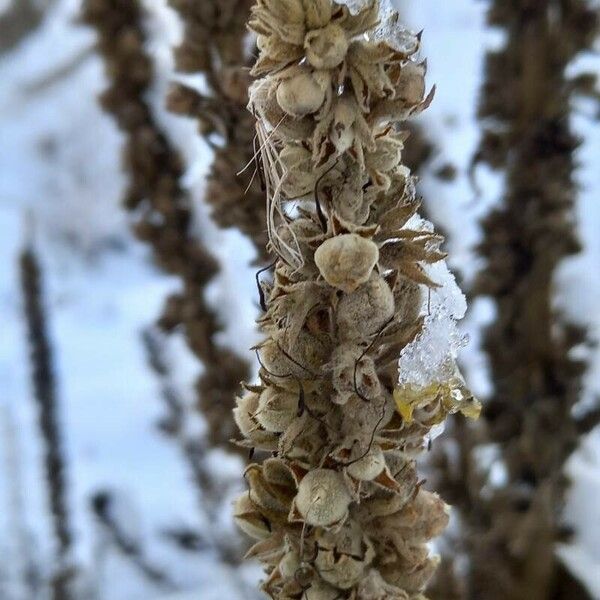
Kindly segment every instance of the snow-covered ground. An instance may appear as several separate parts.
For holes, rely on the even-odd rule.
[[[158,431],[156,423],[164,413],[156,377],[148,368],[140,334],[158,315],[165,296],[179,284],[153,268],[148,249],[133,240],[119,202],[124,179],[119,166],[120,137],[111,120],[98,109],[95,97],[105,84],[100,60],[92,54],[93,35],[73,21],[79,0],[56,0],[45,24],[10,53],[0,56],[0,379],[0,555],[15,558],[0,561],[0,599],[30,600],[17,585],[19,570],[31,556],[42,575],[48,575],[53,548],[42,467],[36,408],[31,396],[17,260],[23,242],[26,213],[34,216],[36,244],[43,268],[49,321],[59,383],[60,413],[67,466],[69,508],[75,535],[74,564],[80,569],[80,584],[99,600],[179,599],[242,599],[241,580],[251,589],[259,574],[251,567],[233,572],[210,551],[183,552],[163,532],[181,526],[201,533],[208,525],[185,461],[175,442]],[[486,171],[476,174],[485,196],[477,199],[466,174],[479,136],[474,115],[484,51],[498,39],[484,27],[485,3],[469,0],[413,2],[398,0],[402,13],[414,29],[424,29],[424,53],[428,57],[429,81],[438,85],[434,106],[420,119],[439,149],[429,171],[450,163],[458,169],[455,181],[444,183],[427,173],[422,186],[432,218],[447,231],[452,267],[468,283],[478,267],[471,245],[479,238],[478,220],[501,193],[501,179]],[[584,316],[598,338],[600,285],[590,276],[600,264],[598,201],[600,139],[599,126],[591,127],[587,107],[583,105],[575,124],[582,133],[580,222],[587,253],[561,271],[559,304],[572,315]],[[197,204],[198,231],[227,267],[211,286],[208,297],[228,325],[221,339],[243,353],[254,341],[255,294],[251,245],[235,232],[221,232],[210,223],[205,208]],[[593,499],[600,489],[600,435],[593,433],[569,465],[575,481],[567,514],[578,530],[577,546],[560,551],[575,570],[585,564],[585,574],[600,572],[600,509]],[[191,164],[185,181],[198,199],[210,158],[192,123],[165,114],[160,99],[170,76],[170,46],[179,31],[163,0],[147,1],[151,14],[152,47],[160,72],[154,99],[158,113]],[[116,519],[125,526],[130,537],[142,544],[146,563],[169,574],[168,585],[156,585],[108,542],[89,505],[93,494],[111,491]],[[485,358],[478,350],[479,327],[494,315],[489,304],[478,302],[464,328],[472,340],[463,358],[471,385],[484,397],[489,390]],[[197,368],[180,340],[174,339],[167,349],[181,394],[188,397]],[[587,399],[600,389],[600,353],[596,353],[588,380]],[[227,460],[227,478],[240,481],[241,464]],[[222,535],[231,535],[227,499],[223,499]],[[587,581],[600,599],[600,581]]]

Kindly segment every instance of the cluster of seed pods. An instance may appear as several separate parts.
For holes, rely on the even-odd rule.
[[[261,367],[259,384],[246,386],[234,413],[246,446],[269,457],[246,468],[247,491],[235,502],[235,518],[241,528],[257,541],[248,554],[261,560],[267,573],[262,589],[276,600],[419,600],[438,565],[427,544],[448,525],[448,506],[434,493],[425,490],[417,475],[416,458],[426,445],[430,431],[453,412],[474,413],[477,407],[468,394],[456,393],[455,382],[440,382],[421,388],[397,385],[399,353],[422,332],[424,296],[437,284],[428,277],[427,265],[444,259],[438,234],[418,226],[415,181],[401,161],[406,136],[396,125],[427,107],[433,95],[425,96],[425,64],[416,60],[421,38],[399,26],[397,13],[383,13],[377,0],[341,4],[327,0],[258,0],[250,21],[260,52],[253,74],[259,77],[250,89],[250,108],[257,120],[260,165],[266,189],[270,250],[276,255],[272,281],[261,284],[263,342],[256,349]]]

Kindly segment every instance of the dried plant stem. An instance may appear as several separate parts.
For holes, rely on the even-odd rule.
[[[217,316],[204,299],[205,289],[218,270],[218,265],[207,249],[193,233],[191,201],[180,182],[183,171],[180,157],[158,124],[147,101],[153,79],[153,65],[146,51],[142,9],[138,0],[86,0],[82,18],[98,32],[98,49],[105,62],[111,85],[102,96],[102,104],[107,111],[113,114],[126,139],[123,161],[130,180],[125,205],[135,219],[134,230],[138,238],[152,246],[156,263],[166,271],[180,277],[183,290],[169,299],[159,324],[167,331],[183,329],[190,349],[205,366],[197,385],[199,408],[207,419],[212,443],[227,446],[233,434],[233,425],[229,413],[231,397],[248,371],[248,365],[232,352],[214,342],[220,326]]]
[[[91,506],[95,515],[114,547],[136,567],[147,579],[164,590],[172,592],[177,590],[178,586],[172,581],[166,571],[150,563],[144,554],[143,549],[136,540],[131,539],[122,529],[119,523],[111,516],[111,504],[114,500],[109,491],[98,491],[91,497]]]
[[[208,181],[205,199],[212,208],[212,216],[218,224],[224,227],[236,227],[253,241],[262,262],[266,262],[267,239],[265,221],[265,205],[260,175],[256,170],[244,168],[253,160],[255,131],[253,118],[246,109],[250,80],[249,67],[253,59],[246,54],[246,25],[252,4],[252,0],[205,0],[199,3],[192,0],[169,0],[170,5],[179,13],[185,28],[183,41],[175,51],[176,68],[183,73],[204,74],[209,90],[207,96],[183,84],[174,84],[168,99],[168,106],[172,111],[198,120],[199,131],[210,145],[215,135],[221,138],[220,143],[213,145],[215,155]]]
[[[575,56],[593,42],[599,15],[583,0],[509,3],[499,0],[490,3],[489,21],[506,32],[506,46],[488,54],[480,114],[485,131],[476,160],[506,171],[506,190],[502,205],[484,220],[484,240],[479,249],[487,262],[473,292],[495,299],[498,315],[484,336],[495,390],[487,409],[482,441],[498,444],[507,474],[507,483],[482,495],[483,481],[467,458],[477,441],[469,439],[469,432],[461,432],[458,440],[464,458],[456,497],[463,497],[462,513],[471,568],[468,598],[489,600],[514,599],[584,598],[587,592],[562,569],[555,556],[555,543],[567,537],[560,521],[568,484],[562,468],[577,445],[585,424],[574,419],[572,409],[579,399],[584,363],[571,357],[571,349],[585,340],[585,333],[563,321],[553,308],[554,277],[560,261],[580,251],[573,217],[576,195],[574,152],[578,144],[569,120],[573,86],[565,72]]]
[[[11,4],[4,12],[0,13],[0,54],[11,50],[17,46],[23,39],[38,27],[42,20],[44,13],[44,8],[33,0],[12,0]]]
[[[428,275],[446,255],[439,250],[441,239],[419,216],[413,177],[402,161],[406,133],[395,130],[397,125],[427,107],[433,95],[425,96],[425,64],[416,61],[421,38],[399,26],[397,13],[382,10],[377,0],[347,3],[324,0],[257,0],[250,23],[260,52],[252,73],[260,78],[250,88],[250,106],[257,120],[258,152],[264,175],[270,250],[275,254],[272,284],[261,284],[264,313],[259,322],[264,339],[255,349],[261,366],[259,384],[247,385],[235,411],[244,446],[263,453],[263,462],[250,465],[245,473],[249,490],[236,501],[235,514],[239,526],[257,541],[248,554],[261,560],[267,576],[262,589],[274,600],[420,600],[439,562],[429,551],[428,542],[443,531],[448,521],[448,506],[435,494],[425,490],[417,475],[416,457],[428,444],[433,429],[456,411],[475,417],[479,406],[465,388],[449,351],[438,371],[418,362],[418,344],[432,332],[426,292],[439,287]],[[452,311],[446,298],[435,310]],[[445,344],[439,336],[433,345]]]
[[[41,268],[32,242],[28,240],[20,256],[20,266],[21,284],[30,351],[33,390],[39,413],[39,425],[44,447],[44,465],[53,527],[57,543],[57,561],[58,569],[52,582],[52,596],[54,600],[68,600],[71,596],[69,588],[69,554],[72,543],[72,535],[69,523],[67,496],[66,463],[63,451],[58,412],[58,402],[52,350],[48,334],[46,310],[44,304]]]

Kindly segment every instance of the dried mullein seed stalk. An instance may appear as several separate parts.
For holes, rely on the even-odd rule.
[[[232,398],[248,371],[248,364],[230,351],[218,345],[215,338],[220,329],[218,317],[204,299],[205,289],[218,270],[216,261],[193,232],[191,201],[180,182],[183,172],[182,158],[171,144],[155,118],[147,99],[153,80],[152,62],[145,49],[146,37],[143,25],[143,10],[139,0],[84,0],[83,20],[96,29],[98,36],[97,48],[104,60],[110,81],[109,88],[100,96],[103,107],[114,116],[125,137],[123,160],[129,179],[129,185],[124,203],[136,219],[134,230],[138,238],[152,246],[155,260],[164,270],[179,277],[182,282],[182,290],[168,300],[160,321],[161,328],[169,332],[181,327],[192,352],[202,362],[204,369],[197,383],[199,408],[209,423],[209,435],[213,444],[229,447],[236,426],[231,418]]]
[[[167,99],[170,111],[197,119],[200,133],[214,148],[214,158],[208,178],[205,200],[211,206],[213,219],[222,227],[235,227],[252,239],[262,262],[267,259],[264,197],[261,188],[261,174],[246,167],[251,163],[255,149],[253,143],[255,132],[253,119],[246,109],[252,57],[247,51],[246,25],[253,0],[168,0],[180,17],[184,26],[184,37],[175,51],[176,69],[181,72],[205,75],[208,92],[202,93],[182,83],[173,86]],[[215,134],[222,138],[222,143],[212,144]]]
[[[73,597],[72,580],[75,573],[71,564],[71,551],[73,543],[68,503],[68,490],[66,472],[66,459],[59,415],[59,403],[52,345],[50,340],[44,296],[42,270],[33,241],[28,239],[19,260],[24,312],[30,349],[31,375],[33,394],[39,413],[38,419],[41,437],[44,448],[44,466],[49,506],[52,517],[52,526],[57,548],[56,561],[56,570],[50,583],[50,597],[54,600],[68,600]]]
[[[500,0],[490,2],[488,21],[505,32],[503,46],[487,53],[485,79],[479,110],[484,132],[475,161],[503,171],[505,179],[503,201],[483,220],[484,237],[479,249],[486,263],[476,282],[474,293],[495,299],[497,316],[485,333],[484,346],[490,358],[490,372],[494,385],[481,431],[457,430],[460,469],[453,480],[446,468],[445,487],[461,513],[464,533],[459,543],[468,553],[465,598],[534,600],[589,597],[582,585],[566,572],[556,555],[556,544],[568,540],[560,519],[569,483],[562,469],[586,429],[598,423],[598,412],[579,423],[573,409],[579,400],[585,365],[571,350],[585,342],[585,332],[567,323],[554,308],[555,274],[564,260],[580,251],[575,222],[577,149],[579,143],[571,122],[573,82],[569,77],[570,65],[592,47],[598,35],[599,13],[593,2],[582,0],[547,0],[530,3],[510,3]],[[487,486],[487,477],[473,460],[478,445],[499,448],[497,463],[504,466],[507,480],[500,486]],[[439,598],[443,600],[449,586],[442,581]],[[450,552],[456,557],[456,543]]]
[[[265,462],[249,466],[245,475],[249,488],[235,503],[235,521],[257,542],[248,554],[262,561],[267,575],[262,589],[275,600],[412,600],[420,599],[439,561],[430,555],[428,542],[441,533],[448,521],[448,506],[419,483],[415,458],[450,413],[478,416],[478,405],[466,390],[454,363],[454,354],[449,350],[435,372],[407,374],[400,366],[418,352],[427,354],[426,342],[434,335],[436,316],[427,317],[427,297],[445,282],[435,282],[435,273],[445,273],[439,238],[419,216],[413,177],[401,161],[406,134],[397,132],[397,122],[427,107],[423,65],[415,62],[420,39],[397,25],[397,14],[383,20],[377,0],[367,0],[357,9],[329,0],[258,0],[249,26],[258,36],[259,56],[253,71],[259,78],[250,89],[250,108],[257,118],[260,160],[264,169],[270,249],[277,254],[272,283],[263,286],[265,313],[259,322],[265,339],[256,349],[261,365],[260,382],[240,397],[234,414],[244,438],[240,445],[272,454]]]

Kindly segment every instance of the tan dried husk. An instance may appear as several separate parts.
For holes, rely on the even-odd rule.
[[[415,457],[426,446],[430,430],[452,412],[474,415],[476,405],[457,378],[426,389],[397,386],[399,352],[422,331],[422,291],[436,284],[428,278],[425,266],[443,259],[438,235],[408,227],[419,206],[411,174],[401,161],[406,134],[395,131],[397,122],[426,108],[432,97],[425,94],[425,65],[416,61],[420,37],[404,31],[404,51],[373,34],[379,20],[379,2],[371,1],[357,14],[330,0],[258,0],[250,25],[257,34],[260,53],[253,73],[262,77],[251,87],[250,108],[256,116],[267,193],[269,244],[277,255],[272,282],[262,286],[266,311],[259,323],[266,338],[256,349],[261,365],[259,386],[248,386],[235,411],[245,447],[271,453],[270,459],[247,468],[248,491],[236,502],[235,515],[240,527],[257,541],[248,554],[261,560],[268,575],[262,588],[273,599],[419,600],[439,561],[430,555],[428,542],[441,533],[448,521],[448,507],[437,495],[424,489],[418,479]]]

